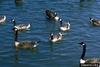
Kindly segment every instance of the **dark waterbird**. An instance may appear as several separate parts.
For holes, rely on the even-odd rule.
[[[59,21],[60,19],[60,18],[57,14],[56,12],[50,10],[46,10],[45,12],[48,18],[52,20]]]
[[[78,43],[83,47],[83,51],[80,58],[80,67],[99,67],[100,65],[100,58],[90,58],[86,59],[85,57],[86,49],[86,44],[84,42],[80,42],[82,43]]]
[[[0,23],[4,23],[6,20],[6,16],[0,16]]]
[[[15,47],[18,48],[31,49],[35,48],[39,45],[38,44],[40,41],[31,40],[33,41],[28,40],[22,41],[18,41],[18,31],[13,32],[15,33]]]

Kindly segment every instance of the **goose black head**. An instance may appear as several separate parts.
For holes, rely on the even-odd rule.
[[[12,22],[15,22],[15,19],[12,19]]]
[[[53,33],[50,33],[50,36],[53,36]]]
[[[90,21],[96,20],[94,18],[90,17],[89,16]]]
[[[13,22],[14,27],[16,24],[15,18],[14,18],[10,21]]]
[[[60,25],[62,25],[63,21],[61,18],[59,19]]]
[[[86,44],[83,42],[78,43],[82,46],[84,46]]]
[[[52,40],[53,39],[53,35],[55,34],[51,33],[50,34],[50,39]]]
[[[50,11],[49,10],[45,10],[46,13]]]

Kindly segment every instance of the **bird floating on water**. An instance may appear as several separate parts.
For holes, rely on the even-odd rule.
[[[4,23],[6,20],[6,16],[0,16],[0,23]]]
[[[17,30],[20,31],[26,30],[30,30],[31,24],[20,24],[16,25],[16,22],[14,18],[12,21],[14,26],[14,30],[17,31]]]
[[[63,31],[68,31],[70,28],[70,23],[69,22],[65,22],[61,20],[60,21],[60,30]]]
[[[90,19],[91,24],[95,26],[100,26],[100,20],[99,20],[89,17]]]
[[[45,12],[48,18],[52,20],[59,21],[60,19],[60,18],[57,14],[56,12],[50,10],[46,10]]]
[[[82,43],[78,43],[83,47],[83,51],[80,58],[80,67],[100,67],[100,58],[92,58],[88,59],[90,58],[86,59],[85,57],[86,49],[86,44],[84,42],[80,42]]]
[[[15,31],[15,47],[18,48],[31,49],[35,48],[39,45],[38,44],[40,41],[31,40],[33,41],[28,40],[22,41],[18,41],[18,31]]]
[[[55,42],[54,43],[62,39],[62,33],[58,32],[60,33],[56,34],[50,33],[50,38],[49,38],[51,42]]]

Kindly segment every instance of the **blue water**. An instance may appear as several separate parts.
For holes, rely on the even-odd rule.
[[[79,61],[82,49],[81,49],[79,44],[78,43],[82,41],[85,41],[87,45],[87,50],[86,57],[100,57],[100,34],[100,28],[98,27],[93,27],[89,22],[89,17],[100,19],[100,4],[99,0],[82,0],[84,1],[76,0],[34,0],[23,0],[23,2],[21,3],[15,3],[15,1],[13,0],[0,0],[0,15],[6,15],[7,17],[6,23],[0,25],[0,67],[79,67]],[[19,34],[19,37],[20,41],[27,40],[39,40],[43,41],[39,43],[39,45],[36,50],[32,51],[33,50],[25,50],[23,49],[16,52],[16,50],[14,47],[14,38],[13,31],[11,30],[13,27],[13,25],[11,21],[12,18],[15,18],[17,23],[17,24],[22,23],[31,23],[32,26],[30,31],[23,32]],[[59,29],[59,23],[53,23],[47,19],[44,12],[46,9],[50,9],[56,11],[59,15],[64,21],[70,21],[71,27],[70,31],[66,32],[63,32],[63,39],[60,41],[54,44],[52,44],[48,41],[50,32],[55,32],[55,33],[59,32],[58,27]]]

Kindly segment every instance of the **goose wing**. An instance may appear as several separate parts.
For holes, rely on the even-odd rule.
[[[91,59],[86,59],[86,62],[84,63],[92,64],[96,64],[96,63],[100,64],[100,58],[89,58]]]
[[[56,35],[54,35],[54,38],[59,39],[63,38],[62,37],[62,34],[60,33]]]
[[[27,27],[26,26],[28,25],[26,24],[18,24],[20,25],[16,25],[15,28]]]
[[[30,27],[30,24],[18,24],[20,25],[16,25],[15,28],[18,29],[25,29]]]
[[[18,45],[22,48],[32,48],[37,46],[37,41],[24,41],[20,42],[20,45]]]
[[[47,16],[50,18],[55,18],[53,17],[57,16],[57,13],[49,10],[47,10],[45,11]]]
[[[92,21],[91,19],[92,22],[100,24],[100,20],[93,19]]]

